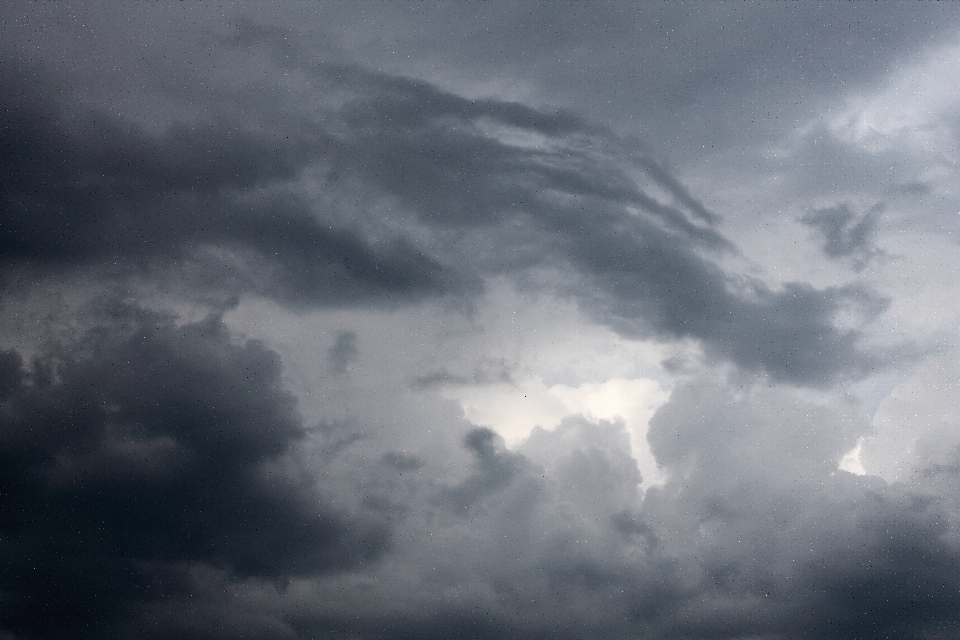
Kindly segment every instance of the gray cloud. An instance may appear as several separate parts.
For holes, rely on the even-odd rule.
[[[530,100],[565,105],[616,125],[618,130],[640,134],[673,159],[697,160],[708,150],[740,148],[807,117],[817,105],[858,87],[874,85],[898,60],[915,53],[919,42],[934,43],[954,39],[958,13],[951,5],[890,4],[873,7],[851,4],[778,6],[759,2],[716,6],[682,2],[649,4],[606,2],[583,6],[566,2],[559,13],[551,2],[525,2],[514,5],[466,8],[434,4],[355,9],[339,5],[330,6],[331,23],[364,32],[368,38],[339,37],[334,28],[320,29],[349,54],[373,67],[440,78],[446,86],[473,90],[493,84],[495,89],[533,95]],[[264,18],[272,23],[298,27],[280,14]]]
[[[852,258],[855,270],[862,270],[870,260],[883,254],[873,244],[877,228],[877,219],[882,210],[880,205],[862,214],[856,216],[847,203],[841,203],[834,207],[817,209],[802,216],[799,221],[812,227],[821,240],[824,253],[831,258]]]
[[[644,509],[651,519],[676,527],[677,518],[687,523],[689,534],[673,541],[678,552],[685,543],[696,549],[686,557],[699,565],[704,588],[688,614],[701,610],[717,612],[699,621],[681,611],[677,621],[685,637],[723,629],[722,635],[760,634],[795,633],[802,637],[864,637],[892,631],[903,637],[920,637],[939,624],[956,625],[950,575],[959,557],[943,520],[945,503],[908,494],[902,487],[887,487],[877,480],[834,471],[840,456],[868,426],[853,406],[836,401],[824,406],[806,405],[789,392],[754,390],[738,401],[731,392],[706,381],[680,388],[651,422],[650,440],[656,456],[671,469],[673,480],[662,489],[656,489]],[[741,594],[739,607],[722,614],[722,602],[732,590]],[[897,602],[895,613],[881,603]]]
[[[837,463],[871,427],[841,385],[889,365],[894,352],[867,349],[866,328],[888,301],[843,269],[816,281],[776,285],[726,268],[744,262],[739,238],[711,204],[732,196],[773,212],[784,203],[894,201],[898,187],[924,203],[946,183],[902,153],[853,150],[829,128],[815,126],[792,141],[768,137],[811,121],[806,110],[842,81],[866,86],[912,43],[940,38],[956,25],[917,8],[780,8],[712,6],[524,5],[397,5],[365,6],[314,3],[283,9],[248,7],[233,26],[199,14],[117,30],[114,19],[158,15],[153,4],[59,13],[59,4],[14,6],[0,52],[0,317],[0,392],[0,638],[57,638],[764,638],[957,637],[960,629],[960,449],[916,456],[908,483],[838,472]],[[491,428],[467,423],[454,392],[476,392],[474,404],[490,400],[485,384],[592,384],[578,359],[608,378],[655,376],[671,393],[646,434],[664,481],[645,490],[626,425],[569,415],[552,431],[537,427],[512,450]],[[877,257],[878,210],[861,214],[842,204],[803,216],[828,256],[862,266]],[[482,327],[483,284],[492,280],[522,298],[517,318],[548,297],[537,318],[578,305],[570,331],[527,337],[508,315]],[[661,370],[588,349],[623,338],[637,354],[636,338],[668,341],[672,357]],[[229,332],[215,309],[233,306],[238,327],[267,336],[266,344]],[[561,364],[539,367],[559,352],[580,327],[587,346]],[[699,177],[730,158],[713,149],[744,148],[744,166]],[[696,376],[717,362],[733,371],[728,381]],[[757,171],[761,188],[719,184]],[[499,88],[527,75],[531,84],[503,98]],[[666,151],[661,155],[633,137],[641,129]],[[125,302],[74,310],[110,294]],[[589,114],[549,108],[543,95]],[[285,371],[274,348],[297,354]],[[321,27],[298,17],[320,10]]]
[[[939,464],[918,474],[915,486],[893,485],[836,471],[837,461],[870,427],[850,399],[814,405],[789,388],[730,388],[710,378],[680,385],[652,419],[648,440],[668,480],[640,497],[640,474],[623,424],[568,418],[554,431],[538,429],[514,452],[491,430],[452,423],[446,430],[464,429],[462,450],[398,451],[387,434],[327,425],[307,431],[281,385],[279,358],[256,341],[234,342],[216,317],[177,327],[169,317],[117,306],[90,331],[50,349],[29,367],[12,351],[0,356],[3,432],[4,540],[12,552],[5,561],[3,628],[25,638],[68,637],[375,637],[573,638],[582,636],[865,638],[889,630],[909,639],[957,628],[960,555],[950,511],[958,464]]]
[[[0,360],[2,387],[0,456],[4,509],[1,528],[4,544],[1,627],[27,638],[110,637],[143,606],[196,592],[196,571],[220,571],[227,581],[254,578],[274,580],[341,570],[384,552],[389,530],[373,521],[365,522],[328,505],[312,485],[310,475],[285,462],[306,434],[293,399],[279,385],[280,364],[277,356],[256,342],[234,346],[217,318],[177,328],[170,318],[122,307],[113,309],[114,320],[90,330],[80,341],[50,350],[28,367],[15,352],[5,352]]]
[[[422,221],[443,233],[447,245],[470,256],[472,247],[481,246],[482,269],[509,272],[542,265],[570,268],[573,274],[564,290],[578,298],[596,317],[628,335],[655,334],[699,339],[713,352],[744,367],[765,370],[784,379],[813,384],[870,368],[877,361],[858,350],[856,333],[835,328],[830,320],[838,308],[856,299],[883,306],[862,289],[818,289],[794,282],[778,293],[759,282],[737,282],[721,270],[710,253],[731,251],[730,244],[710,223],[715,219],[653,160],[641,158],[635,170],[645,170],[649,179],[673,199],[664,204],[641,189],[626,173],[631,161],[593,154],[578,137],[616,153],[623,143],[609,133],[559,127],[551,116],[531,113],[522,119],[512,115],[504,119],[495,104],[438,96],[435,90],[416,84],[395,86],[387,96],[379,95],[375,106],[359,103],[348,118],[363,128],[357,146],[365,151],[340,163],[409,205]],[[531,135],[560,135],[548,144],[560,149],[545,151],[505,143],[482,133],[480,116]],[[497,247],[493,256],[485,252],[490,243]]]
[[[950,498],[935,498],[933,476],[956,473],[939,466],[926,486],[888,486],[879,480],[835,471],[838,459],[868,426],[849,400],[813,405],[787,389],[732,389],[712,380],[696,380],[679,388],[651,422],[651,443],[669,477],[666,484],[650,489],[642,504],[638,494],[639,474],[622,425],[570,418],[554,431],[536,430],[517,452],[508,451],[488,429],[473,430],[464,441],[474,460],[465,477],[451,484],[433,483],[420,465],[414,492],[405,498],[409,516],[398,535],[418,542],[395,551],[390,563],[373,571],[376,583],[338,576],[318,580],[316,598],[336,593],[349,612],[363,599],[363,616],[346,616],[322,606],[313,616],[299,609],[292,624],[305,636],[522,638],[526,637],[819,638],[873,637],[884,632],[911,639],[956,631],[960,559]],[[401,591],[412,582],[417,591]]]
[[[320,86],[349,96],[335,111],[321,111],[322,121],[291,123],[288,136],[221,128],[148,135],[109,119],[92,128],[63,122],[62,108],[44,105],[47,117],[25,104],[42,99],[22,88],[11,93],[7,134],[7,184],[3,194],[8,219],[0,254],[6,261],[62,269],[90,262],[117,262],[139,271],[178,269],[187,287],[230,295],[251,291],[300,305],[363,304],[420,300],[425,295],[473,292],[482,277],[499,274],[522,278],[528,270],[546,268],[570,272],[562,288],[598,319],[627,335],[698,339],[715,356],[792,381],[820,385],[869,371],[879,360],[859,350],[857,332],[835,328],[831,321],[838,308],[869,296],[863,289],[817,289],[796,282],[777,292],[758,281],[737,283],[718,266],[717,257],[736,249],[716,228],[716,219],[661,164],[612,133],[571,114],[542,112],[517,103],[462,98],[423,83],[340,65],[302,65]],[[306,172],[325,168],[319,202],[302,196]],[[345,209],[342,200],[355,192],[370,208]],[[394,210],[384,217],[383,202],[394,202]]]
[[[151,273],[176,264],[193,287],[233,294],[256,290],[291,302],[311,305],[405,298],[457,287],[457,278],[400,237],[373,246],[354,229],[325,225],[288,189],[270,189],[288,183],[331,143],[328,137],[294,127],[284,136],[260,134],[229,126],[173,127],[159,137],[105,114],[62,103],[51,91],[36,91],[21,72],[3,75],[4,99],[2,186],[0,193],[5,219],[0,235],[0,261],[5,268],[27,265],[55,273],[92,265],[121,264],[121,273]]]
[[[511,376],[509,363],[501,359],[483,359],[468,373],[461,373],[453,372],[445,368],[416,377],[412,383],[418,388],[429,388],[439,386],[459,386],[505,384],[515,383]]]

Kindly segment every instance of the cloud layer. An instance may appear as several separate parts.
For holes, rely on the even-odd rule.
[[[426,296],[474,294],[485,277],[504,275],[531,283],[546,276],[600,320],[625,335],[697,339],[710,355],[791,381],[822,386],[840,377],[862,375],[880,362],[860,348],[858,332],[833,322],[840,310],[853,304],[874,314],[883,303],[860,288],[816,288],[795,281],[776,291],[758,279],[729,276],[718,261],[734,247],[716,228],[716,219],[650,154],[635,155],[624,140],[571,114],[542,112],[516,103],[461,98],[422,83],[351,68],[320,66],[309,77],[319,88],[343,93],[348,99],[313,122],[293,120],[286,130],[267,134],[223,125],[171,129],[154,135],[104,114],[66,106],[29,87],[22,75],[7,74],[3,204],[6,220],[0,254],[9,281],[29,280],[21,272],[45,274],[87,268],[112,269],[116,278],[135,274],[186,283],[188,290],[224,299],[251,292],[301,306],[414,303]]]
[[[68,15],[57,5],[17,5],[0,48],[0,640],[99,639],[706,638],[710,639],[960,638],[960,465],[950,281],[955,279],[954,97],[917,79],[952,69],[935,58],[957,48],[940,40],[921,56],[901,52],[958,24],[950,11],[882,7],[879,16],[831,7],[827,22],[805,8],[652,6],[523,7],[445,5],[433,17],[458,29],[421,21],[413,5],[351,8],[331,3],[286,8],[240,7],[228,21],[204,12],[122,30],[109,20],[159,14],[160,7],[114,7]],[[936,99],[928,114],[891,104],[915,85]],[[525,39],[515,24],[539,24]]]

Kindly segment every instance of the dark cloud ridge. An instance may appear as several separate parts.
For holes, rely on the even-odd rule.
[[[65,105],[49,91],[37,91],[27,85],[22,73],[4,73],[4,121],[0,134],[0,190],[4,219],[0,232],[0,261],[4,266],[33,265],[45,271],[62,272],[91,264],[122,263],[127,271],[148,272],[167,263],[181,264],[187,272],[198,271],[195,287],[204,280],[203,273],[230,271],[230,278],[206,285],[232,294],[255,290],[290,302],[316,305],[400,297],[405,300],[458,285],[456,273],[441,273],[441,267],[402,238],[374,247],[352,229],[322,224],[295,196],[286,193],[249,198],[293,179],[331,142],[329,136],[297,128],[282,138],[224,126],[184,128],[176,125],[157,137],[102,113]],[[245,269],[236,262],[210,263],[210,256],[196,253],[205,246],[252,252],[253,269]]]
[[[760,282],[738,283],[717,266],[717,255],[737,251],[716,229],[716,219],[655,159],[639,154],[624,140],[569,113],[544,113],[517,103],[461,98],[424,83],[343,66],[315,64],[301,67],[322,86],[349,97],[317,116],[289,119],[289,135],[257,133],[244,127],[173,128],[157,137],[97,114],[67,119],[65,106],[28,90],[16,73],[6,73],[3,185],[4,224],[0,234],[0,261],[62,272],[83,264],[118,262],[141,274],[178,267],[189,288],[220,290],[225,296],[253,292],[302,306],[398,303],[429,295],[477,293],[481,279],[492,274],[521,275],[531,269],[573,270],[565,288],[592,315],[626,334],[698,339],[715,356],[798,383],[820,385],[864,373],[879,362],[859,348],[856,330],[839,330],[830,319],[839,307],[870,294],[850,289],[819,289],[796,283],[776,292]],[[346,215],[334,204],[312,202],[301,190],[306,171],[320,169],[325,194],[360,192],[366,200],[389,199],[413,217],[394,220],[369,211]]]

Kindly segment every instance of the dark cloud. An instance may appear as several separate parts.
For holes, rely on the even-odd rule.
[[[51,89],[34,87],[25,73],[8,70],[3,74],[3,122],[0,128],[0,199],[4,220],[0,233],[0,266],[8,269],[25,265],[53,273],[91,266],[119,265],[119,274],[161,272],[172,267],[190,286],[233,295],[251,290],[300,304],[369,303],[398,297],[408,299],[458,286],[458,275],[449,273],[402,238],[392,238],[373,246],[354,229],[322,223],[316,214],[286,186],[332,143],[328,136],[293,125],[283,135],[259,133],[228,125],[173,126],[160,135],[150,134],[105,113],[65,103]]]
[[[817,209],[802,216],[799,221],[812,227],[821,241],[824,253],[831,258],[852,258],[854,267],[858,271],[862,270],[870,260],[884,254],[874,246],[879,214],[883,208],[879,205],[860,215],[855,214],[847,203],[841,203],[833,207]]]
[[[632,155],[622,139],[595,127],[516,105],[468,100],[441,93],[425,84],[376,77],[374,97],[358,100],[345,107],[345,118],[355,129],[343,154],[334,161],[334,177],[354,173],[366,185],[398,199],[437,235],[435,252],[446,262],[466,261],[485,273],[521,274],[527,269],[547,266],[565,270],[563,290],[579,299],[587,311],[625,334],[697,338],[714,354],[749,369],[762,370],[794,382],[822,384],[843,375],[860,375],[878,362],[859,350],[857,332],[836,328],[831,321],[840,307],[858,305],[875,313],[884,303],[863,289],[818,289],[794,282],[777,292],[758,281],[736,281],[717,265],[718,256],[736,250],[714,227],[715,218],[652,158]],[[662,200],[649,194],[655,191],[667,194]]]
[[[3,512],[0,527],[4,547],[1,627],[28,638],[111,637],[144,606],[170,598],[188,598],[198,588],[196,571],[219,571],[229,581],[251,579],[281,580],[341,570],[383,552],[387,539],[383,526],[358,521],[327,505],[306,471],[298,471],[289,454],[305,434],[292,397],[281,389],[279,357],[256,342],[234,345],[218,318],[177,328],[169,318],[118,307],[114,321],[93,330],[73,344],[59,346],[27,366],[16,353],[5,352],[0,360],[2,395],[0,451]]]
[[[474,472],[458,485],[444,491],[443,500],[457,511],[464,513],[468,512],[485,498],[510,485],[514,477],[522,468],[522,458],[506,450],[501,437],[488,428],[478,428],[468,434],[465,443],[468,449],[475,456]]]
[[[571,114],[537,110],[518,103],[461,98],[425,83],[344,66],[284,60],[284,67],[304,74],[319,92],[317,112],[287,117],[286,131],[267,133],[227,125],[176,127],[155,136],[98,113],[64,107],[7,73],[3,203],[5,214],[0,260],[59,271],[94,262],[141,274],[173,273],[174,287],[232,295],[250,291],[300,305],[361,304],[420,300],[425,295],[475,292],[482,277],[501,274],[523,279],[530,270],[553,269],[563,273],[561,290],[579,300],[587,312],[626,335],[697,339],[711,355],[794,382],[822,385],[841,377],[862,375],[878,362],[858,348],[859,334],[832,325],[838,308],[865,300],[877,308],[877,301],[861,289],[818,289],[797,283],[775,292],[759,281],[738,282],[718,266],[719,257],[737,250],[716,228],[717,219],[660,163],[635,144]],[[839,238],[843,250],[856,250],[870,233],[866,221]],[[322,102],[324,93],[341,96],[335,105]],[[268,120],[272,107],[251,103]],[[274,34],[247,34],[274,41]]]

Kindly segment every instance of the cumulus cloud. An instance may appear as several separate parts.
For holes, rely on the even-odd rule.
[[[3,627],[23,637],[110,637],[142,606],[195,593],[203,572],[220,572],[222,582],[252,578],[274,580],[341,570],[385,551],[389,531],[375,522],[363,522],[330,505],[289,455],[306,434],[292,397],[279,384],[281,365],[276,355],[256,342],[234,345],[217,317],[177,328],[171,318],[127,308],[113,308],[113,321],[93,328],[80,340],[51,349],[27,365],[16,352],[5,352],[0,360],[2,394],[0,455],[3,492]]]
[[[907,481],[934,468],[950,468],[960,454],[960,403],[956,389],[960,374],[956,349],[926,361],[915,374],[897,386],[881,403],[874,416],[873,427],[863,441],[860,456],[864,469],[891,482]]]
[[[257,341],[233,341],[217,317],[178,327],[169,317],[121,307],[73,342],[50,348],[31,366],[9,351],[2,357],[4,542],[12,551],[6,560],[4,627],[23,637],[234,637],[249,633],[261,638],[332,637],[612,637],[863,637],[891,631],[904,638],[954,632],[957,624],[960,550],[949,491],[957,482],[956,464],[934,464],[912,488],[836,470],[842,455],[871,428],[852,398],[813,402],[785,386],[732,387],[719,379],[694,379],[678,386],[650,421],[649,443],[666,481],[641,493],[642,478],[625,423],[567,417],[554,430],[537,429],[513,451],[491,430],[452,423],[446,429],[465,433],[459,451],[427,448],[401,452],[375,429],[328,425],[306,430],[280,380],[279,358]]]
[[[418,467],[403,499],[408,511],[389,562],[375,567],[366,579],[348,575],[321,577],[302,587],[294,622],[305,634],[394,638],[467,636],[475,638],[576,637],[869,637],[885,633],[911,638],[956,632],[960,558],[950,501],[925,490],[908,490],[836,470],[842,454],[870,426],[850,399],[813,404],[787,388],[735,389],[713,379],[699,379],[679,387],[651,421],[650,443],[669,476],[665,483],[639,495],[640,475],[623,424],[569,418],[553,431],[538,429],[514,452],[486,428],[469,431],[463,444],[474,458],[463,477],[448,483],[431,481],[430,460]],[[343,608],[364,611],[360,617],[343,615]],[[941,467],[939,473],[955,479],[955,472]]]
[[[837,400],[814,406],[788,391],[754,388],[741,397],[707,380],[680,388],[651,423],[651,441],[655,454],[667,464],[674,477],[662,490],[656,488],[644,511],[663,527],[664,539],[687,560],[703,591],[693,591],[695,605],[678,609],[677,621],[688,637],[721,629],[729,636],[796,634],[800,637],[863,637],[885,632],[914,638],[934,631],[940,624],[955,630],[956,616],[949,612],[956,595],[954,572],[958,558],[955,533],[947,523],[947,504],[928,497],[885,488],[878,480],[835,471],[841,455],[869,427],[854,405]],[[897,603],[895,611],[883,606],[883,602]],[[740,596],[730,600],[731,590]]]

